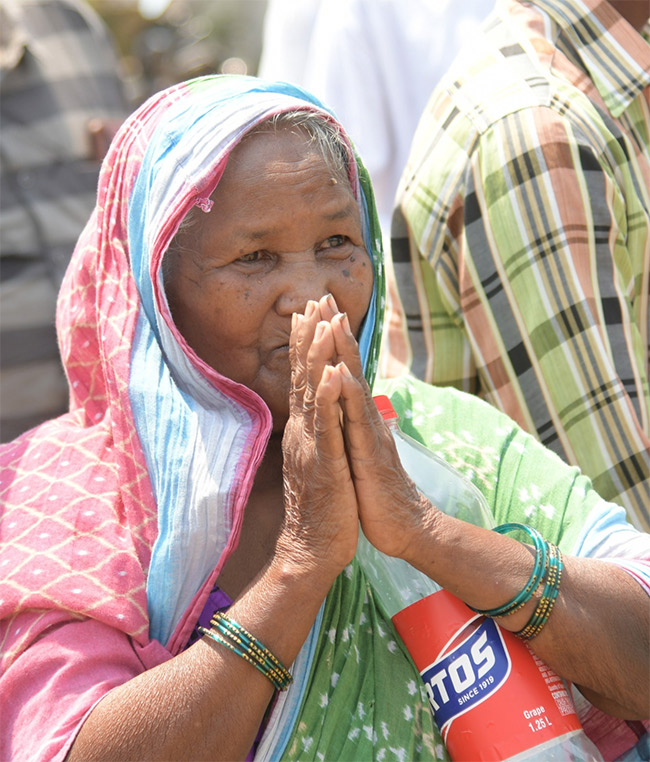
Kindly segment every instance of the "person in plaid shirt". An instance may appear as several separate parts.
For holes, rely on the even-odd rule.
[[[380,371],[386,377],[409,371],[432,384],[454,386],[483,397],[509,415],[567,461],[580,467],[603,497],[623,505],[637,528],[650,531],[650,399],[648,376],[650,245],[650,25],[648,0],[531,0],[498,0],[494,12],[434,92],[421,119],[399,189],[392,224],[392,261],[388,268],[391,300]]]
[[[61,364],[54,325],[56,294],[78,237],[93,209],[100,163],[112,134],[130,111],[111,38],[98,15],[83,0],[0,0],[0,108],[2,127],[0,134],[0,381],[0,441],[8,441],[33,426],[68,409],[68,387]]]

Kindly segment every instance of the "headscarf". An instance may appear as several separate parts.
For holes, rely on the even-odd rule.
[[[70,387],[70,412],[3,447],[1,455],[5,540],[1,550],[4,566],[0,613],[17,621],[24,610],[42,610],[41,622],[4,647],[5,659],[53,623],[72,617],[94,617],[143,642],[152,637],[178,652],[188,632],[174,633],[185,611],[235,546],[247,497],[270,432],[270,412],[253,391],[218,374],[199,359],[174,326],[162,287],[161,258],[187,212],[195,205],[207,210],[232,148],[250,128],[278,112],[307,108],[335,119],[313,96],[288,84],[264,82],[253,77],[209,76],[182,83],[152,97],[125,122],[114,140],[101,171],[96,208],[77,245],[60,292],[57,319],[60,348]],[[380,235],[367,174],[357,157],[350,164],[350,180],[360,208],[366,247],[374,264],[374,292],[360,340],[369,381],[374,377],[383,305],[383,282]]]
[[[237,542],[245,505],[271,430],[270,410],[257,394],[211,369],[189,347],[173,323],[163,289],[161,261],[187,212],[195,206],[206,211],[232,149],[247,131],[276,112],[308,108],[335,122],[334,116],[311,95],[292,85],[238,76],[208,76],[177,85],[149,99],[120,127],[101,168],[96,208],[78,242],[60,292],[56,326],[70,389],[70,412],[31,431],[0,448],[0,495],[4,510],[0,551],[0,614],[1,670],[5,672],[21,653],[55,625],[92,619],[128,636],[137,654],[154,649],[158,661],[182,651],[223,565]],[[320,739],[311,751],[336,748],[372,756],[373,739],[349,735],[337,712],[323,713],[319,703],[328,686],[351,702],[359,696],[358,730],[366,726],[375,701],[377,728],[395,696],[390,683],[395,657],[410,675],[411,665],[393,644],[374,645],[372,633],[364,634],[375,670],[350,663],[347,655],[370,603],[357,566],[349,567],[326,601],[294,666],[294,686],[278,700],[265,737],[263,758],[284,758],[288,746],[300,758],[306,751],[292,733],[319,724]],[[366,376],[371,385],[375,374],[384,302],[381,236],[367,173],[350,143],[350,183],[359,206],[366,248],[373,263],[374,289],[359,339]],[[422,734],[411,726],[431,723],[422,696],[408,723],[398,721],[405,754],[415,742],[422,749]],[[389,627],[377,621],[383,638],[392,637]],[[412,703],[405,679],[405,702]],[[378,683],[385,698],[375,699]]]

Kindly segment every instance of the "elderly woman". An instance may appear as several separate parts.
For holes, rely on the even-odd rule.
[[[413,666],[377,602],[355,557],[360,526],[377,550],[410,562],[472,607],[496,611],[525,588],[534,561],[529,544],[445,516],[415,489],[370,396],[382,320],[383,285],[379,230],[364,169],[335,119],[307,94],[292,87],[243,77],[209,77],[176,86],[149,101],[122,127],[104,163],[96,209],[77,247],[58,301],[58,332],[70,384],[70,413],[18,438],[2,450],[2,661],[0,758],[15,760],[162,760],[309,759],[346,760],[447,758]],[[590,699],[609,738],[620,725],[628,747],[637,736],[615,717],[634,720],[648,716],[649,540],[626,525],[620,509],[599,499],[585,478],[548,452],[497,411],[472,397],[404,379],[375,387],[390,395],[409,430],[475,481],[499,521],[526,521],[563,550],[564,575],[552,615],[530,644],[538,655]],[[536,607],[535,597],[499,623],[510,631],[523,629]]]

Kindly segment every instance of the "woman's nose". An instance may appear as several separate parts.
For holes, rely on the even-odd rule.
[[[317,301],[330,291],[328,275],[325,268],[312,259],[311,261],[303,260],[296,262],[290,267],[284,268],[281,286],[276,302],[276,309],[279,314],[290,315],[295,312],[302,313],[308,301],[313,300]]]

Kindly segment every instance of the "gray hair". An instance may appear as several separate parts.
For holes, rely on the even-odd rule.
[[[277,113],[257,124],[243,136],[239,145],[255,135],[263,133],[289,131],[302,134],[307,138],[308,145],[315,146],[337,181],[350,184],[350,165],[353,160],[350,146],[339,124],[332,118],[327,117],[321,112],[306,108]],[[179,238],[196,224],[200,213],[195,205],[183,219],[163,258],[162,265],[163,282],[166,289],[172,274],[175,255],[181,254],[184,248]]]
[[[325,161],[328,167],[334,174],[337,180],[349,182],[349,174],[351,158],[350,148],[341,128],[336,121],[325,116],[321,113],[306,108],[278,113],[261,122],[244,135],[242,142],[257,134],[286,130],[306,135],[309,145],[314,145]]]

